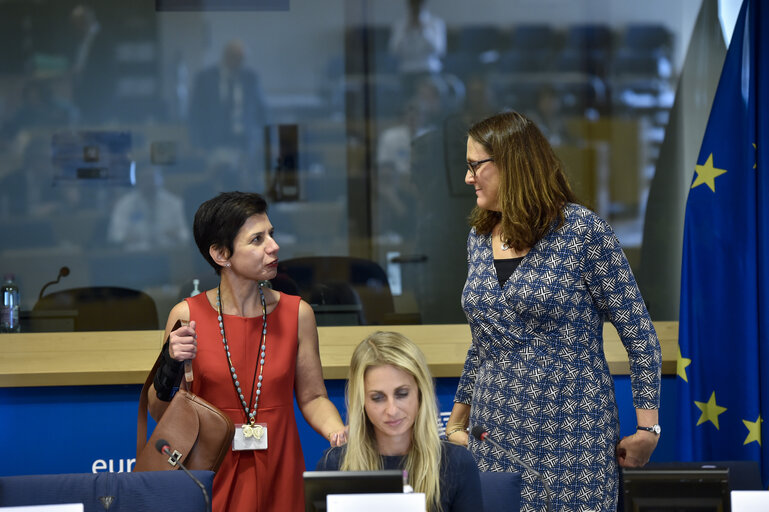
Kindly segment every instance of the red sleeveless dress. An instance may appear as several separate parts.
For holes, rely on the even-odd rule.
[[[298,313],[300,297],[281,294],[275,309],[267,315],[266,353],[261,392],[256,417],[256,422],[268,424],[268,449],[256,451],[229,451],[213,481],[213,511],[303,512],[304,508],[303,480],[304,460],[294,414],[294,385],[298,340]],[[237,424],[246,423],[246,416],[231,378],[215,308],[209,304],[205,292],[186,300],[190,310],[190,320],[196,321],[198,344],[197,356],[193,361],[194,378],[191,391],[218,407]],[[224,326],[232,362],[247,400],[253,396],[252,381],[258,363],[263,317],[249,318],[224,315]]]

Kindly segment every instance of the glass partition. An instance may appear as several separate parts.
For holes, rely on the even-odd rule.
[[[83,301],[121,304],[123,287],[155,302],[159,327],[176,301],[216,284],[216,275],[199,254],[191,235],[192,216],[201,202],[224,190],[258,191],[267,197],[289,291],[299,293],[315,306],[319,324],[463,323],[459,299],[466,272],[467,216],[475,202],[472,189],[465,185],[465,132],[470,123],[505,108],[526,112],[541,126],[564,161],[578,196],[613,225],[635,270],[639,260],[648,191],[673,102],[675,87],[700,2],[613,2],[609,0],[477,1],[442,0],[425,3],[419,30],[409,28],[410,2],[365,0],[157,1],[78,2],[69,0],[5,0],[0,7],[0,163],[0,271],[13,274],[20,288],[24,330],[86,329],[82,315],[119,316],[137,328],[149,325],[126,314],[81,309]],[[86,288],[74,296],[61,291]]]

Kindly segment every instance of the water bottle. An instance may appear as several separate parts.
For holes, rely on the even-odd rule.
[[[190,292],[190,297],[194,297],[202,292],[199,290],[199,286],[200,282],[199,279],[193,279],[193,289],[191,293]]]
[[[16,333],[20,332],[19,305],[19,291],[18,286],[14,283],[14,274],[6,274],[4,283],[2,289],[3,300],[2,305],[2,309],[0,312],[0,332],[5,333]]]

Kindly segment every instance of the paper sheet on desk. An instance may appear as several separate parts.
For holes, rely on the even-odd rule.
[[[424,512],[426,508],[425,494],[421,493],[410,493],[406,494],[392,493],[379,493],[375,494],[351,494],[327,495],[327,512],[358,512],[362,510],[366,510],[366,512],[390,512],[395,509],[401,512]]]
[[[731,508],[732,512],[764,512],[769,510],[769,491],[731,491]]]
[[[0,507],[3,512],[84,512],[84,504],[54,504],[52,505],[38,505],[30,506],[8,507]]]

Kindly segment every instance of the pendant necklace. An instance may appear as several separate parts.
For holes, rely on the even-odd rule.
[[[500,239],[500,243],[501,243],[500,247],[502,251],[508,251],[510,248],[509,244],[505,241],[502,240],[501,231],[500,232],[498,235]]]
[[[219,327],[230,371],[234,386],[244,410],[248,424],[243,425],[243,433],[245,437],[254,437],[259,440],[263,434],[263,426],[256,423],[256,414],[262,385],[265,356],[267,325],[266,302],[261,283],[258,288],[261,300],[262,310],[263,324],[260,348],[260,358],[258,368],[255,368],[251,389],[255,391],[252,397],[253,405],[250,407],[246,400],[241,387],[236,371],[232,362],[227,340],[224,329],[221,298],[220,293],[220,285],[217,289],[217,307]],[[256,388],[253,387],[256,381]]]

